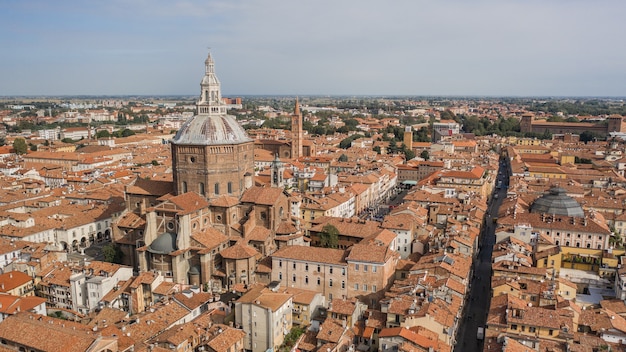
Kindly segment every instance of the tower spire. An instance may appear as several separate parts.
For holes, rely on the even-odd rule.
[[[197,105],[198,114],[220,115],[226,114],[226,107],[221,98],[221,85],[215,73],[215,65],[210,52],[209,52],[205,61],[205,74],[201,82],[201,91],[200,98]]]
[[[296,115],[300,115],[300,109],[299,100],[297,96],[296,95],[296,100],[294,110],[294,114]]]

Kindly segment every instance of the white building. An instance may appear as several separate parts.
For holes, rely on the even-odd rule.
[[[119,282],[127,280],[133,276],[132,267],[123,266],[116,264],[94,261],[83,267],[78,267],[72,268],[72,273],[69,278],[69,286],[64,291],[66,297],[56,297],[59,298],[65,298],[66,302],[64,304],[66,307],[82,314],[86,314],[100,307],[99,303],[106,294],[117,286]]]
[[[244,338],[244,348],[249,351],[256,352],[263,352],[271,350],[277,350],[284,340],[284,336],[288,334],[292,327],[292,315],[293,303],[291,294],[275,292],[266,288],[262,287],[251,290],[235,302],[235,323],[242,328],[246,334]]]
[[[455,135],[460,133],[460,125],[456,121],[452,120],[441,120],[441,121],[433,123],[433,138],[435,142],[441,140],[441,138]]]

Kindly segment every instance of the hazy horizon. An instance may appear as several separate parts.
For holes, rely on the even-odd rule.
[[[626,96],[626,47],[619,44],[626,27],[621,15],[626,12],[626,2],[614,0],[588,1],[503,1],[489,0],[432,2],[404,0],[390,3],[366,0],[292,2],[288,1],[114,0],[104,2],[56,1],[31,0],[0,2],[0,28],[4,34],[0,39],[3,54],[0,58],[0,96],[193,96],[198,94],[209,46],[224,96],[363,96],[616,98]]]

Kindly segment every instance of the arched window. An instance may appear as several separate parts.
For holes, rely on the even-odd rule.
[[[232,187],[232,182],[228,182],[227,187],[228,193],[231,194],[233,192]]]
[[[308,276],[305,276],[305,284],[307,284],[308,286],[309,280]]]
[[[202,183],[199,183],[199,193],[204,196],[205,194],[205,187],[204,183],[200,182]]]
[[[219,187],[219,183],[215,183],[214,188],[214,193],[215,195],[219,195],[220,192]]]
[[[279,280],[282,280],[282,272],[279,272]]]
[[[187,184],[184,180],[181,185],[182,187],[182,193],[186,193],[187,191]]]

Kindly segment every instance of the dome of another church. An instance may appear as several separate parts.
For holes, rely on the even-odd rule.
[[[196,115],[185,122],[185,123],[179,130],[171,142],[175,144],[206,145],[237,144],[251,141],[244,130],[232,115]]]
[[[530,211],[533,213],[540,213],[551,214],[575,217],[584,217],[584,211],[580,204],[574,199],[566,194],[566,192],[563,188],[557,187],[552,187],[548,193],[535,200],[531,206]]]
[[[149,246],[148,249],[149,252],[155,254],[169,254],[177,249],[176,242],[177,236],[173,233],[165,232],[157,237]]]

